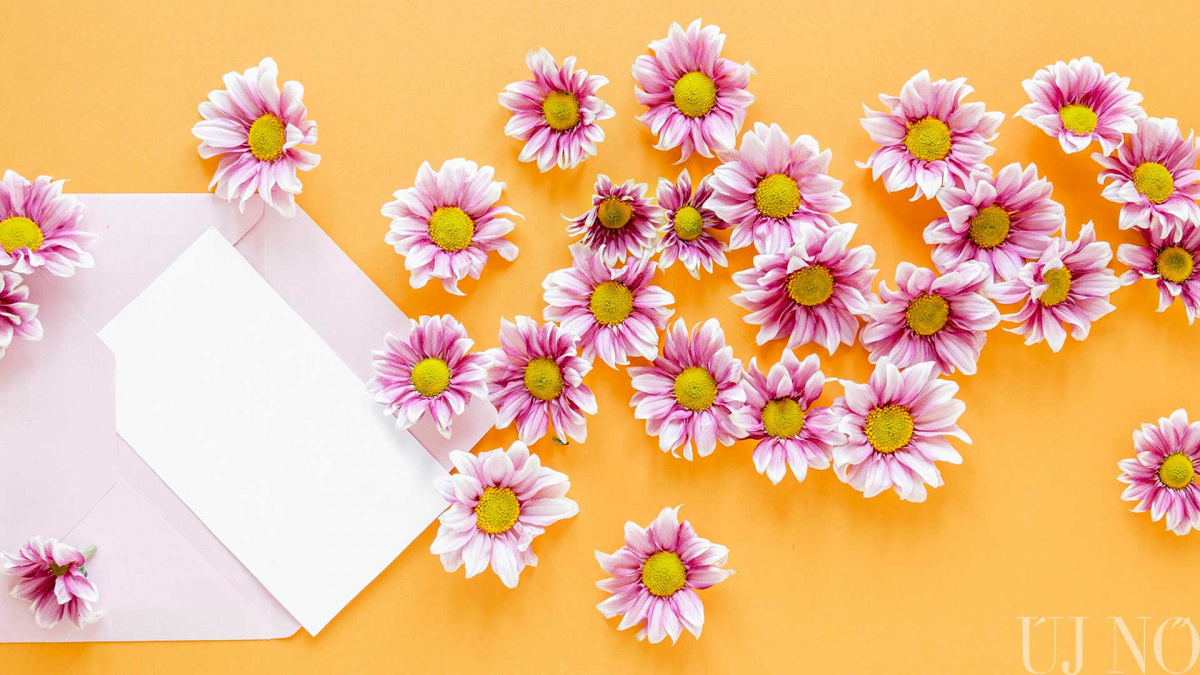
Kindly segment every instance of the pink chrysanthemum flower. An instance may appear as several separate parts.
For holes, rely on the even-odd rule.
[[[625,545],[610,555],[596,550],[595,555],[602,569],[613,577],[596,582],[597,587],[612,595],[596,606],[606,619],[623,616],[617,630],[639,627],[636,637],[639,641],[649,637],[650,643],[657,643],[669,636],[674,644],[685,628],[699,639],[704,621],[704,608],[696,591],[707,589],[734,574],[733,570],[724,569],[729,553],[727,548],[699,537],[689,521],[678,522],[678,508],[667,507],[646,529],[627,521],[624,532]]]
[[[536,162],[540,171],[545,172],[557,164],[560,169],[570,169],[597,153],[596,144],[604,140],[604,132],[597,123],[615,116],[615,110],[597,96],[598,89],[608,83],[607,77],[588,75],[587,70],[575,69],[575,57],[567,57],[561,67],[545,48],[527,53],[526,63],[534,79],[511,83],[499,95],[499,103],[514,114],[505,127],[505,134],[526,142],[518,158],[524,162]]]
[[[88,579],[84,566],[88,558],[95,551],[95,547],[88,547],[82,552],[57,540],[35,537],[26,543],[14,554],[0,552],[3,573],[21,579],[12,590],[12,596],[31,603],[30,608],[39,627],[50,628],[65,619],[80,628],[99,619],[104,613],[94,609],[93,605],[98,599],[97,587]]]
[[[0,271],[0,359],[4,356],[14,337],[18,337],[32,341],[39,341],[43,335],[42,325],[37,318],[38,306],[27,301],[29,290],[24,284],[21,276],[12,272]]]
[[[756,123],[753,130],[743,135],[741,148],[722,157],[724,163],[715,169],[712,180],[714,195],[709,205],[722,220],[735,225],[730,242],[730,249],[739,249],[753,244],[761,253],[780,252],[793,245],[805,229],[826,229],[837,224],[831,214],[846,210],[852,203],[841,191],[842,182],[827,175],[832,153],[829,149],[822,151],[813,137],[801,135],[792,143],[779,125]]]
[[[917,189],[912,199],[933,198],[941,187],[961,184],[972,172],[989,170],[983,162],[996,151],[989,144],[996,136],[1004,115],[999,112],[986,112],[983,102],[961,103],[973,91],[964,78],[931,82],[928,71],[923,70],[904,84],[899,98],[880,94],[880,100],[888,110],[882,113],[863,106],[866,117],[860,120],[871,139],[882,147],[873,152],[866,163],[857,163],[860,168],[871,168],[874,181],[883,178],[887,192],[895,192],[916,185]]]
[[[518,248],[504,237],[515,228],[510,216],[522,217],[511,208],[497,205],[506,184],[493,180],[495,170],[489,166],[479,167],[475,162],[460,158],[445,161],[437,172],[426,161],[419,168],[414,187],[395,191],[395,200],[383,205],[382,214],[393,221],[384,240],[405,258],[405,266],[410,272],[410,286],[422,289],[431,278],[438,278],[447,292],[459,295],[458,282],[468,276],[478,280],[491,252],[497,252],[504,260],[512,261],[518,256]]]
[[[583,382],[583,378],[592,368],[591,360],[577,356],[577,336],[552,323],[539,325],[529,316],[517,316],[515,324],[502,318],[499,336],[502,346],[488,351],[491,361],[488,374],[488,389],[491,402],[498,410],[497,428],[504,429],[515,420],[520,440],[531,445],[547,434],[549,424],[553,422],[555,439],[566,445],[568,437],[582,443],[587,437],[586,419],[583,414],[594,415],[597,411],[597,403],[593,393]]]
[[[1090,56],[1064,63],[1060,61],[1037,72],[1032,79],[1023,81],[1023,86],[1031,101],[1015,113],[1057,140],[1066,153],[1084,151],[1094,140],[1099,142],[1105,155],[1111,154],[1123,141],[1125,135],[1137,132],[1136,122],[1146,116],[1140,105],[1143,99],[1142,94],[1128,90],[1130,80],[1105,71]]]
[[[48,176],[40,176],[32,183],[12,170],[6,170],[0,185],[0,267],[9,266],[18,274],[30,274],[36,269],[41,268],[58,277],[71,277],[77,268],[91,268],[95,264],[92,255],[82,249],[95,235],[81,229],[83,206],[72,196],[62,194],[64,180],[54,181]]]
[[[673,310],[674,296],[659,286],[651,285],[656,269],[655,263],[646,258],[631,258],[626,265],[616,269],[606,266],[582,244],[570,246],[573,266],[550,273],[543,281],[544,320],[557,322],[565,331],[579,336],[584,359],[590,361],[597,356],[610,367],[628,364],[628,356],[639,356],[652,360],[658,352],[658,331],[665,329]]]
[[[465,564],[467,579],[477,575],[490,566],[507,588],[515,588],[525,567],[537,565],[538,560],[531,547],[533,540],[551,524],[578,515],[578,504],[565,496],[571,486],[567,475],[542,466],[538,456],[531,453],[524,442],[516,442],[507,450],[499,448],[476,455],[462,451],[452,451],[449,456],[458,473],[437,477],[434,485],[440,495],[450,503],[449,508],[439,516],[439,530],[429,550],[440,558],[446,571],[453,573]]]
[[[731,301],[750,312],[743,318],[747,323],[761,326],[755,340],[761,345],[771,340],[786,338],[789,350],[814,341],[832,353],[842,343],[852,346],[858,333],[859,318],[867,315],[871,298],[870,285],[878,270],[870,269],[875,260],[875,250],[867,245],[847,249],[856,227],[854,224],[842,224],[825,231],[810,229],[802,231],[798,243],[786,252],[755,255],[753,268],[733,274],[733,279],[742,290]]]
[[[846,395],[834,401],[831,410],[840,421],[839,428],[846,440],[845,444],[833,448],[834,471],[842,481],[863,492],[865,497],[874,497],[891,487],[904,501],[923,502],[927,497],[926,485],[939,488],[943,481],[936,462],[962,463],[961,457],[948,440],[951,435],[970,445],[971,439],[955,424],[966,408],[963,402],[955,398],[959,388],[958,383],[936,377],[933,362],[926,362],[901,370],[886,357],[880,359],[866,384],[843,381]]]
[[[1092,156],[1103,168],[1098,177],[1100,184],[1112,180],[1102,191],[1103,196],[1113,202],[1122,203],[1119,221],[1120,228],[1153,228],[1164,238],[1180,232],[1185,222],[1200,223],[1200,206],[1196,201],[1200,196],[1200,172],[1196,168],[1198,149],[1192,131],[1185,140],[1176,120],[1169,118],[1147,118],[1137,121],[1137,132],[1110,157],[1094,152]]]
[[[838,421],[828,408],[813,405],[821,395],[826,381],[817,356],[811,354],[801,363],[790,350],[784,350],[779,362],[771,366],[766,376],[759,370],[753,357],[741,381],[746,400],[745,405],[733,412],[733,420],[748,437],[758,441],[753,454],[753,461],[757,471],[777,484],[783,479],[789,466],[798,482],[803,482],[809,468],[824,469],[830,467],[831,447],[845,442],[837,430]]]
[[[638,87],[635,92],[638,102],[650,109],[639,118],[658,138],[655,149],[666,150],[681,146],[681,163],[695,152],[711,158],[714,152],[725,152],[733,148],[746,116],[746,109],[756,98],[745,89],[754,70],[749,63],[739,64],[720,56],[725,37],[717,26],[702,27],[698,18],[685,30],[677,23],[672,24],[665,39],[652,41],[649,46],[655,56],[638,56],[631,71]]]
[[[665,270],[678,259],[695,279],[699,279],[699,270],[702,266],[705,271],[711,273],[714,265],[726,266],[726,243],[713,235],[715,231],[727,229],[731,226],[719,218],[707,204],[713,192],[709,177],[702,179],[693,194],[690,176],[685,168],[674,183],[664,178],[659,179],[656,197],[659,206],[665,210],[665,217],[668,228],[659,244],[658,266]]]
[[[384,405],[386,414],[396,417],[396,428],[407,429],[428,413],[432,417],[439,432],[449,438],[454,417],[462,413],[472,397],[487,398],[487,359],[483,354],[469,353],[474,341],[468,337],[465,329],[452,315],[437,316],[422,316],[419,321],[412,321],[408,338],[402,339],[388,333],[384,350],[373,352],[375,376],[368,382],[368,389],[375,394],[376,401]]]
[[[1000,314],[995,305],[985,294],[991,283],[991,270],[984,264],[972,261],[962,263],[952,271],[938,276],[931,270],[902,261],[897,268],[895,292],[883,281],[880,286],[881,301],[870,308],[870,319],[861,334],[862,346],[870,351],[869,359],[873,364],[886,356],[898,367],[906,367],[927,361],[933,362],[937,374],[953,374],[956,370],[966,375],[975,374],[977,361],[989,330],[1000,322]]]
[[[653,252],[663,217],[663,210],[646,195],[647,185],[628,180],[623,185],[616,185],[606,175],[600,174],[596,180],[591,209],[574,218],[563,216],[568,222],[567,231],[571,236],[583,235],[582,243],[607,265],[616,265],[630,256],[646,256]]]
[[[1189,424],[1187,412],[1179,408],[1168,418],[1160,418],[1158,425],[1146,424],[1132,433],[1137,457],[1120,461],[1119,466],[1122,472],[1117,480],[1130,484],[1122,493],[1122,500],[1139,502],[1130,510],[1137,513],[1150,511],[1153,521],[1157,522],[1165,516],[1167,529],[1178,535],[1184,535],[1195,529],[1200,529],[1200,488],[1196,481],[1197,468],[1200,464],[1200,421]]]
[[[216,186],[216,195],[228,201],[239,199],[239,209],[257,192],[266,203],[287,216],[295,214],[295,196],[303,191],[296,170],[310,171],[320,163],[320,156],[297,147],[317,143],[317,123],[306,119],[307,111],[302,101],[304,87],[296,81],[286,81],[281,91],[277,83],[278,67],[273,59],[265,58],[257,65],[240,74],[235,71],[223,76],[226,89],[210,91],[209,100],[198,105],[203,120],[193,125],[192,134],[200,139],[199,153],[202,158],[222,157],[209,187]]]
[[[1200,312],[1200,272],[1196,269],[1200,261],[1200,227],[1187,222],[1181,234],[1166,240],[1152,231],[1143,231],[1146,245],[1122,244],[1118,247],[1117,260],[1133,268],[1121,276],[1123,283],[1130,284],[1140,278],[1156,280],[1160,296],[1158,311],[1163,313],[1178,297],[1184,305],[1190,326]]]
[[[936,196],[948,216],[934,221],[923,231],[926,243],[936,245],[931,257],[940,272],[951,271],[964,261],[975,260],[987,264],[995,281],[1013,277],[1027,260],[1038,257],[1065,222],[1063,206],[1050,198],[1054,187],[1044,178],[1038,178],[1036,164],[1023,169],[1015,162],[1002,168],[994,178],[987,172],[971,174],[960,187],[943,187]]]
[[[1092,223],[1088,222],[1082,228],[1078,239],[1069,242],[1065,233],[1054,239],[1038,259],[1027,263],[1013,279],[993,285],[988,293],[1000,304],[1024,304],[1019,311],[1002,317],[1005,321],[1020,324],[1005,330],[1026,336],[1025,344],[1030,345],[1045,340],[1055,353],[1063,347],[1067,333],[1064,323],[1071,325],[1071,337],[1081,341],[1087,337],[1092,322],[1116,309],[1109,301],[1109,295],[1123,284],[1108,265],[1114,255],[1108,242],[1097,241]]]
[[[745,402],[745,394],[739,385],[743,364],[733,356],[733,347],[725,345],[725,337],[717,319],[711,319],[695,326],[690,337],[685,323],[680,318],[667,333],[662,356],[656,358],[651,366],[628,368],[635,392],[631,400],[636,419],[646,420],[647,434],[659,437],[660,449],[679,458],[678,448],[683,447],[682,457],[693,460],[693,442],[700,457],[706,457],[714,451],[718,440],[727,447],[743,435],[732,419],[732,412]]]

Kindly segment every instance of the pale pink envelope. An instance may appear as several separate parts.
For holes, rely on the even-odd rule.
[[[100,590],[101,620],[80,631],[65,622],[51,629],[36,628],[26,602],[7,597],[0,600],[0,642],[270,639],[293,635],[300,625],[115,432],[115,358],[96,334],[210,226],[218,229],[364,383],[371,377],[371,351],[382,347],[385,333],[407,335],[409,320],[303,211],[287,219],[254,198],[245,211],[207,194],[78,195],[87,210],[87,227],[98,234],[91,247],[97,266],[63,280],[40,272],[26,279],[46,333],[41,343],[17,341],[0,362],[0,550],[13,551],[33,535],[59,538],[79,548],[95,543],[100,549],[86,569]],[[455,422],[451,439],[443,439],[427,419],[409,431],[448,470],[450,450],[469,450],[495,422],[495,409],[485,400],[475,399]]]

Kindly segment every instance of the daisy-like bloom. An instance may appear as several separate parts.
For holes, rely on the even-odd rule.
[[[992,285],[988,293],[1000,304],[1024,304],[1019,311],[1002,317],[1005,321],[1020,324],[1005,330],[1026,336],[1025,344],[1030,345],[1045,340],[1055,353],[1062,348],[1067,334],[1065,324],[1071,325],[1071,337],[1081,341],[1087,337],[1092,322],[1116,309],[1109,301],[1110,294],[1121,286],[1122,282],[1108,266],[1113,254],[1110,244],[1096,239],[1092,223],[1088,222],[1082,228],[1078,239],[1069,242],[1065,233],[1054,239],[1038,259],[1027,263],[1013,279]]]
[[[704,621],[704,609],[697,591],[707,589],[734,574],[733,570],[723,568],[728,558],[728,549],[698,536],[689,521],[678,522],[678,507],[668,507],[645,529],[630,521],[624,525],[625,545],[610,555],[596,550],[596,558],[604,572],[613,576],[597,582],[597,587],[612,595],[596,606],[606,619],[622,616],[618,630],[639,627],[636,637],[639,641],[649,637],[650,643],[657,643],[669,636],[674,644],[685,628],[699,639]]]
[[[296,170],[310,171],[319,164],[320,156],[297,146],[315,144],[317,140],[317,123],[306,119],[307,111],[302,101],[304,87],[296,81],[286,81],[281,90],[277,84],[278,68],[273,58],[267,58],[240,74],[235,71],[223,76],[226,89],[210,91],[209,100],[198,105],[203,120],[195,124],[191,132],[200,140],[199,153],[202,158],[222,157],[209,187],[216,186],[216,194],[229,202],[239,198],[239,209],[257,192],[266,203],[287,216],[295,214],[295,196],[303,191]]]
[[[504,260],[512,261],[518,256],[518,248],[504,237],[515,228],[509,217],[520,215],[507,206],[497,206],[506,184],[493,180],[494,168],[487,166],[479,167],[475,162],[459,158],[445,161],[437,172],[426,161],[418,170],[415,186],[394,192],[395,200],[383,205],[382,214],[393,221],[384,240],[405,258],[405,266],[410,272],[410,285],[414,288],[424,287],[430,278],[438,278],[447,292],[463,296],[457,285],[464,277],[479,278],[491,252],[497,252]]]
[[[469,353],[474,341],[468,337],[465,329],[452,315],[422,316],[419,321],[413,321],[406,340],[387,333],[385,350],[373,352],[374,377],[368,382],[368,389],[375,394],[376,401],[385,406],[385,414],[395,416],[397,429],[407,429],[428,413],[442,436],[449,438],[453,418],[464,411],[472,396],[486,399],[488,394],[486,384],[488,359],[483,354]]]
[[[883,281],[880,288],[881,302],[871,305],[869,321],[862,331],[862,346],[870,351],[869,359],[873,364],[886,356],[898,367],[906,367],[927,361],[934,362],[937,374],[951,374],[957,370],[966,375],[975,374],[977,360],[987,337],[986,331],[999,324],[1000,315],[996,305],[984,295],[991,283],[991,270],[981,262],[963,262],[952,271],[939,276],[931,270],[902,261],[897,268],[895,292]]]
[[[803,482],[809,468],[824,469],[829,467],[833,447],[844,442],[837,428],[838,421],[828,408],[813,405],[820,396],[826,381],[817,356],[811,354],[801,363],[790,350],[784,350],[779,362],[771,366],[766,376],[759,370],[753,357],[740,383],[746,398],[745,405],[732,413],[734,421],[748,437],[758,441],[753,454],[753,462],[758,472],[767,476],[774,485],[784,478],[789,465],[798,482]]]
[[[813,137],[801,135],[792,143],[779,125],[756,123],[753,130],[743,136],[740,149],[722,156],[723,164],[715,169],[712,180],[714,193],[710,206],[721,219],[734,225],[729,248],[738,249],[754,244],[760,253],[784,251],[798,240],[801,232],[807,229],[826,229],[837,224],[831,214],[846,210],[852,203],[841,191],[842,182],[827,175],[832,153],[829,149],[822,151]]]
[[[1035,73],[1032,79],[1024,80],[1023,86],[1031,101],[1015,113],[1057,140],[1066,153],[1084,151],[1094,140],[1099,142],[1105,155],[1111,154],[1123,141],[1124,135],[1136,133],[1136,122],[1146,116],[1140,105],[1144,97],[1139,93],[1127,89],[1131,80],[1104,71],[1100,65],[1087,56],[1065,63],[1060,61]]]
[[[760,345],[774,339],[786,338],[789,350],[814,341],[832,353],[842,343],[853,345],[859,329],[859,318],[867,315],[871,298],[870,285],[878,270],[871,268],[875,260],[875,250],[867,245],[847,249],[856,227],[849,223],[836,226],[827,231],[812,229],[802,231],[798,243],[786,252],[755,255],[753,268],[733,274],[733,279],[742,290],[731,301],[750,312],[743,319],[748,323],[761,326],[756,338]]]
[[[94,609],[93,605],[98,599],[97,587],[88,579],[84,564],[95,551],[95,547],[88,547],[82,552],[57,540],[35,537],[26,543],[14,554],[0,552],[3,573],[21,579],[12,590],[12,596],[31,603],[30,608],[39,627],[50,628],[65,619],[80,628],[99,619],[104,613]]]
[[[0,358],[2,358],[15,336],[32,341],[39,341],[43,336],[42,325],[37,318],[38,306],[27,301],[29,290],[24,284],[21,276],[12,272],[0,271]]]
[[[957,383],[936,377],[933,362],[926,362],[901,370],[885,357],[880,359],[866,384],[843,381],[846,395],[834,401],[831,408],[846,442],[833,448],[834,471],[842,481],[863,492],[865,497],[874,497],[891,487],[905,501],[923,502],[927,495],[926,486],[937,487],[944,484],[936,462],[962,463],[961,457],[948,440],[951,435],[970,445],[971,440],[956,424],[966,405],[955,397],[959,388]]]
[[[866,163],[858,163],[859,168],[871,168],[874,181],[883,178],[887,192],[895,192],[916,185],[917,189],[912,199],[933,198],[941,187],[960,184],[976,171],[988,171],[984,161],[996,151],[988,143],[995,138],[1004,116],[1002,112],[986,112],[982,102],[962,103],[963,99],[973,91],[964,78],[931,82],[928,71],[924,70],[905,83],[898,98],[881,94],[880,99],[888,111],[880,112],[864,107],[865,117],[859,121],[879,148],[873,152]]]
[[[570,246],[573,266],[549,273],[543,282],[544,320],[557,322],[566,331],[580,337],[583,359],[590,361],[597,357],[611,367],[628,364],[628,356],[639,356],[652,360],[658,352],[658,331],[666,328],[668,320],[673,313],[674,296],[660,287],[650,284],[657,268],[648,258],[633,258],[620,268],[607,267],[581,244]]]
[[[430,551],[439,556],[446,571],[453,573],[465,564],[467,579],[477,575],[490,566],[507,588],[515,588],[525,567],[537,565],[538,560],[531,547],[533,540],[551,524],[578,515],[578,504],[565,496],[571,486],[567,475],[542,466],[539,456],[531,453],[524,442],[516,442],[507,450],[499,448],[476,455],[462,451],[452,451],[449,456],[458,473],[437,477],[434,485],[440,495],[451,504],[439,517],[439,529]]]
[[[690,462],[693,458],[693,442],[700,457],[706,457],[714,451],[718,440],[726,447],[742,436],[742,431],[732,419],[732,412],[743,404],[746,396],[739,384],[742,373],[742,362],[734,357],[732,346],[726,346],[723,332],[717,320],[711,319],[695,326],[690,337],[685,322],[680,318],[667,333],[662,356],[656,358],[651,366],[628,368],[635,392],[631,400],[636,419],[646,420],[647,434],[659,437],[660,449],[679,458],[678,448],[683,448],[682,456]]]
[[[646,196],[647,184],[636,183],[631,179],[620,185],[614,184],[607,175],[600,174],[596,181],[590,209],[576,218],[564,217],[568,222],[567,231],[571,236],[582,235],[582,242],[607,265],[616,265],[630,256],[644,256],[653,252],[663,216],[663,209]]]
[[[936,196],[948,216],[934,221],[924,231],[925,242],[936,246],[931,257],[940,272],[951,271],[964,261],[975,260],[987,264],[994,280],[1008,279],[1015,275],[1027,260],[1038,257],[1065,222],[1063,206],[1050,198],[1054,187],[1044,178],[1038,178],[1036,164],[1023,169],[1017,162],[1003,167],[994,178],[988,172],[977,172],[968,177],[961,187],[943,187]]]
[[[81,229],[83,206],[72,196],[62,194],[64,180],[54,181],[49,177],[41,176],[32,183],[12,170],[6,170],[0,185],[0,267],[9,266],[18,274],[29,274],[39,267],[58,277],[71,277],[77,268],[91,268],[94,264],[93,256],[83,248],[95,235]]]
[[[607,78],[588,74],[586,70],[575,69],[575,57],[567,57],[561,67],[545,48],[527,53],[526,63],[534,79],[511,83],[499,95],[499,103],[514,114],[505,127],[505,134],[526,142],[518,158],[524,162],[536,161],[540,171],[545,172],[556,164],[562,169],[569,169],[597,153],[596,144],[604,140],[604,132],[597,123],[615,116],[615,110],[597,96],[598,89],[609,82]]]
[[[553,422],[555,438],[565,445],[568,437],[584,443],[587,433],[585,413],[593,416],[597,411],[597,403],[593,393],[581,380],[592,368],[591,360],[577,356],[577,336],[552,323],[539,325],[529,316],[517,316],[515,324],[502,318],[499,336],[502,347],[489,350],[488,387],[491,402],[498,410],[497,428],[504,429],[515,420],[520,440],[531,445],[547,434],[549,422]]]
[[[1156,280],[1160,295],[1159,312],[1165,311],[1177,298],[1183,301],[1190,326],[1200,311],[1200,273],[1196,270],[1200,261],[1200,227],[1190,223],[1184,225],[1183,233],[1166,240],[1153,231],[1143,231],[1146,245],[1122,244],[1118,247],[1117,260],[1133,268],[1121,276],[1123,284],[1131,284],[1139,278]]]
[[[1187,412],[1179,408],[1167,418],[1160,418],[1158,425],[1145,424],[1132,434],[1137,457],[1120,461],[1119,466],[1122,472],[1118,480],[1130,485],[1123,491],[1122,500],[1138,502],[1131,510],[1138,513],[1149,511],[1154,522],[1166,517],[1166,528],[1178,535],[1184,535],[1195,529],[1200,529],[1200,488],[1196,481],[1197,468],[1200,464],[1200,421],[1189,424]]]
[[[663,269],[670,267],[676,260],[680,261],[694,278],[699,279],[699,270],[702,266],[705,271],[711,273],[714,265],[726,266],[726,244],[712,234],[716,231],[727,229],[731,226],[719,218],[707,204],[713,192],[709,177],[702,179],[693,194],[690,174],[684,169],[674,184],[664,177],[659,179],[656,197],[659,206],[665,210],[665,217],[668,228],[659,244],[659,266]]]
[[[713,153],[732,150],[745,119],[746,109],[756,98],[745,89],[754,70],[748,63],[741,64],[719,57],[726,37],[717,26],[702,26],[698,18],[685,29],[673,22],[666,38],[649,43],[654,56],[638,56],[631,72],[639,88],[634,91],[639,103],[650,109],[639,118],[658,138],[655,149],[664,150],[681,147],[681,163],[696,152],[705,157],[713,157]]]
[[[1110,157],[1094,152],[1092,156],[1103,168],[1098,177],[1100,184],[1112,180],[1101,192],[1110,201],[1122,204],[1118,225],[1123,229],[1137,227],[1155,229],[1161,237],[1168,237],[1182,231],[1185,222],[1200,223],[1200,206],[1196,201],[1200,196],[1200,171],[1195,170],[1198,152],[1193,132],[1184,138],[1176,120],[1169,118],[1148,118],[1137,121],[1137,132]]]

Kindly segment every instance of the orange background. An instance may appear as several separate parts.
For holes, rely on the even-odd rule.
[[[300,204],[409,315],[449,312],[462,319],[481,349],[496,346],[499,317],[541,316],[540,282],[547,273],[570,264],[562,215],[585,211],[596,173],[648,183],[678,174],[677,153],[656,152],[633,95],[632,61],[673,22],[702,17],[728,34],[724,56],[754,64],[748,122],[779,122],[790,135],[809,134],[834,152],[831,170],[855,205],[838,218],[860,224],[855,242],[874,245],[883,279],[903,260],[931,265],[921,229],[941,212],[937,204],[889,194],[853,164],[874,149],[859,125],[860,104],[892,92],[923,67],[936,78],[966,76],[980,100],[1010,116],[1027,100],[1019,83],[1049,62],[1088,54],[1131,80],[1151,115],[1178,117],[1185,130],[1199,124],[1200,82],[1188,65],[1200,12],[1181,3],[1159,17],[1121,2],[1020,3],[986,12],[971,3],[718,3],[672,3],[240,2],[130,2],[4,3],[0,168],[69,178],[74,192],[203,192],[216,163],[199,160],[191,133],[197,105],[225,74],[274,55],[283,78],[302,81],[311,118],[320,124],[321,167],[305,175]],[[570,474],[581,513],[535,541],[541,563],[509,591],[490,573],[470,580],[445,573],[429,549],[432,526],[315,640],[304,633],[276,642],[0,646],[4,671],[138,672],[501,672],[801,671],[819,673],[1023,673],[1019,615],[1088,616],[1084,673],[1110,670],[1114,640],[1105,616],[1151,617],[1149,640],[1160,620],[1195,610],[1194,576],[1200,557],[1193,538],[1179,538],[1121,502],[1116,461],[1132,454],[1131,430],[1183,406],[1200,418],[1198,335],[1178,304],[1158,315],[1154,284],[1140,282],[1113,295],[1118,311],[1100,320],[1085,343],[1070,341],[1059,355],[997,329],[990,336],[975,377],[959,378],[967,410],[960,423],[975,441],[924,504],[901,503],[892,492],[867,501],[827,470],[774,486],[753,470],[747,441],[690,464],[663,454],[631,413],[629,376],[599,364],[588,380],[600,400],[586,444],[536,444],[546,464]],[[464,299],[445,294],[436,282],[414,292],[399,257],[382,241],[388,224],[378,211],[394,189],[410,186],[420,164],[461,156],[495,166],[509,204],[526,217],[512,236],[522,252],[513,264],[493,256],[480,282],[466,281]],[[663,506],[680,504],[701,535],[728,546],[735,577],[702,594],[708,616],[701,641],[684,634],[677,646],[640,644],[593,608],[603,598],[593,549],[618,549],[625,520],[647,524]],[[617,111],[598,155],[572,171],[544,173],[517,160],[521,142],[505,137],[497,92],[527,75],[524,53],[541,45],[612,81],[600,93]],[[1117,229],[1118,206],[1103,200],[1089,154],[1064,155],[1055,141],[1018,118],[1003,123],[992,165],[1036,162],[1064,205],[1072,237],[1088,219],[1113,246],[1135,238]],[[658,276],[689,324],[715,315],[740,358],[775,361],[782,345],[759,346],[731,296],[730,271],[750,267],[751,253],[733,252],[730,267],[695,283],[679,265]],[[857,347],[820,355],[827,375],[861,380],[871,372],[864,350]],[[512,428],[492,433],[480,447],[504,446],[516,438]],[[697,156],[685,165],[698,180],[717,164]],[[1035,643],[1034,666],[1043,670],[1051,657],[1046,641]],[[1073,643],[1062,625],[1059,659]],[[1138,672],[1122,646],[1121,666]],[[841,392],[831,383],[824,402]]]

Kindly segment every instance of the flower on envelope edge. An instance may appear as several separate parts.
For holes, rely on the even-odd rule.
[[[12,590],[13,597],[30,602],[30,611],[34,614],[36,625],[49,629],[64,619],[80,628],[99,619],[104,613],[94,609],[93,604],[98,598],[97,587],[88,579],[84,565],[96,548],[88,547],[82,552],[57,540],[35,537],[26,543],[14,554],[0,551],[0,565],[4,574],[21,579]]]
[[[43,333],[41,323],[37,318],[38,306],[27,301],[29,289],[24,284],[21,276],[12,272],[0,271],[0,358],[2,358],[15,336],[34,341],[41,340]]]
[[[94,264],[93,256],[83,248],[95,235],[81,229],[83,206],[72,196],[62,194],[63,180],[53,181],[50,177],[42,176],[31,182],[15,172],[7,169],[0,183],[0,267],[11,266],[16,273],[26,275],[41,267],[57,277],[71,277],[77,268],[91,268]]]

